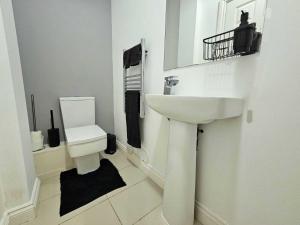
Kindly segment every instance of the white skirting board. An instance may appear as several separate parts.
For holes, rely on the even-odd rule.
[[[163,189],[164,187],[164,179],[151,165],[147,164],[140,159],[135,153],[131,152],[129,152],[126,145],[117,140],[117,144],[118,148],[124,152],[129,160],[136,166],[141,169],[144,173],[148,175],[148,177],[160,187]],[[229,225],[228,223],[205,206],[197,201],[195,201],[195,218],[203,225]]]
[[[30,201],[24,204],[8,210],[5,212],[2,220],[0,223],[0,225],[17,225],[22,224],[26,222],[34,220],[34,219],[36,215],[36,211],[40,187],[40,182],[39,178],[36,178],[32,192]]]
[[[0,225],[9,225],[9,219],[7,214],[5,212],[1,220],[0,221]]]
[[[213,212],[205,206],[196,200],[195,203],[195,218],[203,225],[229,225],[229,224]]]
[[[131,152],[128,151],[127,146],[123,144],[119,141],[117,139],[117,144],[118,148],[124,152],[129,160],[136,166],[140,169],[152,179],[157,185],[163,189],[164,185],[164,179],[151,165],[147,164],[141,160],[140,159],[135,153]]]

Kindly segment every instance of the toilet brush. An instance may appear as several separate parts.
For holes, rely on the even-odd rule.
[[[33,131],[31,131],[32,151],[37,151],[43,149],[43,145],[44,135],[43,137],[42,132],[37,130],[36,122],[35,105],[35,98],[33,94],[31,96],[32,117],[33,121]]]
[[[51,120],[51,124],[52,128],[48,129],[48,138],[49,146],[52,147],[56,147],[60,145],[60,141],[59,128],[54,128],[54,123],[53,110],[50,110]]]

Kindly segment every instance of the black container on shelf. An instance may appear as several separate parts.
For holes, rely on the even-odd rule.
[[[248,21],[249,15],[249,13],[247,12],[242,11],[241,18],[241,22],[239,26],[234,31],[234,40],[233,45],[234,53],[237,54],[246,54],[250,53],[251,47],[256,35],[256,23],[251,23],[250,25]]]
[[[232,57],[243,56],[253,54],[259,51],[261,42],[262,35],[260,32],[256,32],[256,23],[248,24],[248,13],[242,11],[241,18],[241,22],[240,26],[235,29],[222,33],[203,39],[203,59],[212,61],[219,60]]]
[[[50,147],[56,147],[60,145],[60,139],[59,128],[54,128],[54,121],[53,114],[53,110],[50,110],[51,118],[51,124],[52,128],[48,129],[48,142]]]

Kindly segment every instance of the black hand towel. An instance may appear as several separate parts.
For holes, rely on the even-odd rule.
[[[141,44],[139,44],[124,52],[123,57],[123,65],[125,69],[129,68],[131,66],[135,66],[139,64],[141,60],[142,56],[142,48]]]
[[[125,111],[126,115],[127,135],[127,143],[132,146],[136,148],[141,148],[140,128],[139,123],[140,103],[140,92],[138,91],[126,91],[125,96]]]

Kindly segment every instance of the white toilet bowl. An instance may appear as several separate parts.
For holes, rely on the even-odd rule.
[[[95,97],[68,97],[66,98],[60,98],[60,103],[62,114],[63,120],[68,151],[72,159],[74,159],[78,174],[85,174],[94,171],[98,169],[100,165],[100,159],[99,152],[105,150],[107,146],[107,136],[106,132],[102,130],[99,126],[95,124]]]
[[[107,135],[99,126],[95,125],[89,125],[91,126],[78,127],[65,129],[65,133],[66,135],[68,152],[75,162],[78,174],[85,174],[93,171],[99,168],[100,162],[99,152],[106,149],[107,145]]]

